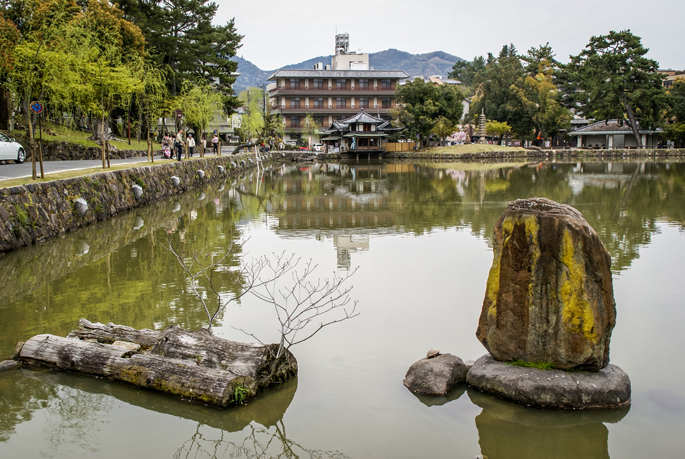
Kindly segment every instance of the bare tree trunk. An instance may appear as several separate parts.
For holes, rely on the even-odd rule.
[[[141,142],[141,131],[142,127],[143,115],[142,104],[139,108],[138,117],[138,122],[136,132],[136,138],[137,142]],[[149,132],[149,128],[148,126],[148,130]],[[149,134],[148,137],[149,139]]]
[[[640,134],[639,134],[633,111],[631,106],[627,99],[622,95],[622,102],[626,110],[631,128],[631,129],[636,140],[636,143],[639,148],[643,147]]]
[[[10,130],[10,119],[12,110],[11,109],[11,95],[9,91],[4,89],[0,89],[0,129],[5,130]]]

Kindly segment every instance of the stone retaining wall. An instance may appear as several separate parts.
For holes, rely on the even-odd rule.
[[[201,187],[207,183],[223,179],[238,172],[253,168],[254,155],[237,155],[207,158],[99,173],[81,177],[0,189],[0,253],[41,242],[65,232],[70,231],[167,197],[183,193],[188,190]],[[84,200],[87,205],[87,209],[82,216],[79,212],[79,206]],[[137,199],[134,194],[134,185],[142,189],[142,195]],[[179,177],[179,186],[174,186],[171,176]],[[219,165],[225,168],[223,174],[219,170]],[[204,171],[204,178],[200,177],[200,171]],[[265,156],[267,161],[271,161],[271,157]]]

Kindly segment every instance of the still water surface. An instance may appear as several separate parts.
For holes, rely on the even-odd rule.
[[[182,271],[155,240],[169,239],[185,252],[206,247],[219,251],[241,238],[248,241],[232,263],[282,250],[315,262],[322,277],[359,268],[351,280],[361,316],[333,326],[292,349],[299,362],[300,375],[242,407],[223,411],[191,404],[121,384],[54,371],[25,369],[0,373],[0,458],[142,457],[284,457],[473,458],[480,453],[490,458],[611,458],[680,457],[685,449],[685,396],[682,389],[685,310],[685,264],[685,164],[679,163],[459,164],[361,161],[331,164],[287,165],[154,204],[35,247],[19,250],[0,258],[0,358],[11,355],[17,342],[42,332],[66,336],[80,318],[160,330],[173,322],[192,329],[204,326],[204,313],[190,292]],[[486,352],[474,336],[492,256],[491,239],[493,226],[509,200],[541,195],[577,207],[599,234],[611,255],[618,315],[611,346],[611,360],[631,376],[634,401],[629,409],[604,412],[554,412],[523,407],[459,386],[446,397],[416,397],[401,384],[407,368],[433,346],[472,361]],[[246,296],[240,305],[231,306],[220,319],[214,333],[226,338],[253,341],[233,327],[245,329],[269,342],[279,338],[271,309]],[[220,277],[222,292],[237,292],[236,287]]]

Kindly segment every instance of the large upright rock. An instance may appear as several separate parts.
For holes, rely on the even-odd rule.
[[[560,369],[580,368],[597,371],[609,363],[609,343],[616,316],[609,255],[597,234],[578,211],[571,207],[542,198],[511,201],[494,228],[494,258],[487,282],[486,293],[477,331],[477,337],[495,359],[502,361],[520,359],[529,362],[552,362]]]

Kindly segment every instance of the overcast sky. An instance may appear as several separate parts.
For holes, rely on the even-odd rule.
[[[416,54],[442,51],[470,60],[476,55],[497,54],[504,43],[513,43],[520,53],[532,47],[549,42],[560,61],[566,62],[570,54],[578,54],[587,44],[591,36],[628,29],[642,38],[642,44],[650,50],[646,56],[659,62],[661,68],[685,69],[685,47],[682,42],[685,26],[685,0],[663,0],[656,2],[641,0],[572,0],[566,1],[518,0],[362,0],[333,1],[329,0],[215,0],[219,5],[216,21],[222,24],[234,17],[238,32],[244,36],[238,54],[264,70],[271,70],[318,56],[333,54],[335,33],[350,33],[350,50],[372,53],[392,48]]]

